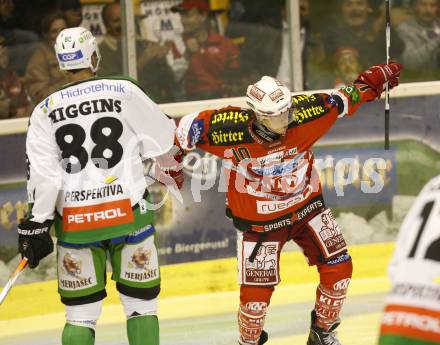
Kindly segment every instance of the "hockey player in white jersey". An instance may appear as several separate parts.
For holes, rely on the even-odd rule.
[[[392,290],[387,299],[381,325],[379,345],[431,345],[440,344],[440,174],[425,186],[416,200],[401,226],[392,260],[389,267],[389,274],[392,284]]]
[[[62,336],[62,345],[94,345],[95,326],[101,311],[102,300],[106,297],[106,260],[108,256],[112,266],[112,278],[116,283],[127,318],[127,331],[130,345],[155,345],[159,343],[159,332],[157,316],[157,299],[160,289],[160,275],[152,212],[148,206],[148,194],[142,160],[155,157],[163,171],[158,174],[159,181],[183,183],[183,175],[177,162],[179,156],[172,156],[175,125],[134,82],[123,78],[103,79],[94,76],[99,66],[100,56],[96,40],[88,30],[78,27],[63,30],[57,37],[55,49],[60,69],[66,71],[72,83],[52,94],[36,106],[30,118],[26,142],[28,181],[29,214],[18,226],[20,254],[27,258],[31,268],[35,268],[41,260],[53,251],[53,243],[48,229],[54,224],[57,242],[58,291],[66,308],[66,322]]]

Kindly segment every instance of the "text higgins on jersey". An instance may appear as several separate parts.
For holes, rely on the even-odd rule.
[[[122,111],[121,100],[111,99],[97,99],[95,100],[85,101],[78,104],[72,104],[65,107],[60,107],[54,110],[48,115],[52,122],[55,123],[65,120],[69,118],[75,118],[79,115],[87,116],[88,115],[98,113],[114,112],[119,113]]]

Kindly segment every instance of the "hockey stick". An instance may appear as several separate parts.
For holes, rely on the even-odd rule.
[[[389,87],[387,82],[385,92],[385,141],[384,146],[385,150],[389,150],[389,142],[390,120],[390,116],[389,93]],[[391,46],[390,27],[391,23],[390,16],[390,0],[385,0],[386,12],[386,63],[389,64],[390,58],[390,44]]]
[[[28,264],[28,260],[27,258],[23,258],[20,262],[15,270],[10,277],[2,291],[0,293],[0,305],[2,304],[15,282],[22,272],[24,271]]]

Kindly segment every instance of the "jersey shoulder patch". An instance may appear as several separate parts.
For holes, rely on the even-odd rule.
[[[289,126],[289,128],[295,127],[305,123],[307,123],[317,119],[323,116],[328,113],[330,109],[327,105],[328,103],[332,103],[332,99],[325,99],[322,95],[318,94],[313,94],[311,95],[296,95],[292,97],[292,106],[294,107],[293,116],[293,120]]]
[[[53,106],[54,108],[54,97],[52,93],[51,95],[47,97],[36,106],[34,111],[36,111],[41,114],[47,115],[51,113]]]
[[[209,129],[207,135],[208,140],[210,145],[215,146],[228,146],[245,143],[249,143],[253,141],[248,129],[250,121],[253,119],[253,114],[251,110],[236,108],[224,108],[212,113],[209,120]]]

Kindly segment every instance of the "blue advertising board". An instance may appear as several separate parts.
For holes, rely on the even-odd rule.
[[[156,213],[156,224],[161,262],[167,264],[235,256],[236,234],[232,224],[225,216],[225,196],[223,184],[219,182],[221,161],[210,155],[196,150],[187,154],[185,167],[186,183],[181,193],[182,201],[173,197],[165,198],[167,190],[160,186],[152,186],[150,195],[159,202],[165,199],[163,205]],[[379,147],[367,144],[364,146],[352,147],[348,146],[327,148],[321,145],[315,149],[315,165],[319,171],[326,203],[330,206],[361,206],[390,204],[394,196],[398,194],[398,159],[399,151],[393,146],[388,152]],[[24,146],[25,134],[0,136],[0,154],[2,161],[0,168],[0,260],[7,260],[4,253],[11,253],[16,246],[16,221],[23,216],[26,204]],[[423,138],[433,147],[440,147],[440,123],[433,112],[428,110],[440,107],[440,96],[424,97],[393,100],[394,113],[398,118],[392,119],[392,130],[396,135]],[[367,141],[382,135],[376,122],[382,123],[383,108],[381,102],[374,102],[361,108],[353,118],[341,119],[326,136],[333,142],[339,140],[362,142],[364,137]],[[422,127],[411,124],[415,116],[406,118],[406,113],[423,115]],[[197,184],[199,191],[194,194],[193,184]],[[195,170],[204,171],[199,177]],[[425,106],[419,107],[422,102]]]

